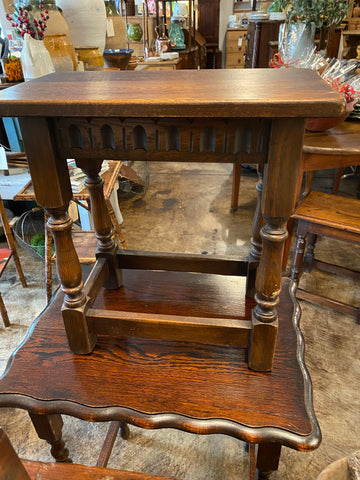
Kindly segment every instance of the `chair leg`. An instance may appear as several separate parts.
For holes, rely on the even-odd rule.
[[[305,241],[305,236],[298,234],[298,239],[296,247],[294,260],[293,267],[291,273],[291,279],[294,280],[298,285],[303,268],[303,261],[305,249],[306,242]]]
[[[0,310],[3,321],[5,327],[9,327],[10,325],[10,323],[5,305],[3,301],[1,293],[0,294]]]
[[[317,235],[312,233],[308,235],[308,244],[306,252],[304,258],[304,271],[308,273],[310,273],[312,269],[314,260],[314,251],[317,239]]]
[[[338,194],[339,189],[342,176],[344,168],[338,168],[336,172],[336,175],[334,180],[333,191],[332,193],[336,195]]]
[[[241,168],[242,168],[240,163],[234,163],[233,166],[233,174],[232,185],[231,206],[231,211],[232,213],[238,210],[238,201],[240,185],[241,177]]]
[[[12,253],[17,271],[23,287],[27,287],[27,283],[21,266],[20,260],[18,255],[14,238],[7,218],[6,213],[3,202],[0,195],[0,216],[4,229],[5,234],[9,247],[12,251]]]

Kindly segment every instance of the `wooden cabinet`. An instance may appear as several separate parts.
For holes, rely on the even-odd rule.
[[[220,4],[220,0],[198,0],[198,30],[206,41],[207,56],[206,63],[206,68],[221,68],[221,52],[219,49],[219,26]]]
[[[248,38],[245,65],[246,68],[267,68],[270,57],[270,49],[269,42],[272,41],[278,40],[279,29],[283,21],[271,21],[273,20],[256,21],[250,20],[248,26]]]
[[[247,38],[247,29],[243,28],[228,28],[226,34],[226,68],[244,68],[245,64],[246,38]]]

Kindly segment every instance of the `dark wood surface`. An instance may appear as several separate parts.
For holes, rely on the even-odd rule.
[[[26,470],[30,477],[30,480],[102,480],[106,479],[111,480],[171,480],[173,479],[139,473],[116,470],[111,468],[88,467],[90,466],[55,463],[47,463],[24,461],[23,463]]]
[[[304,145],[303,150],[305,154],[323,154],[329,156],[328,162],[331,162],[331,157],[339,155],[345,156],[349,155],[353,155],[357,158],[352,160],[360,162],[360,124],[359,120],[346,119],[348,120],[341,122],[338,126],[322,132],[306,132],[304,138]],[[337,163],[334,167],[339,167],[343,165]],[[337,158],[336,162],[340,162]],[[326,168],[334,168],[330,166]]]
[[[157,476],[105,468],[82,466],[84,465],[76,465],[56,463],[47,464],[47,463],[23,461],[26,470],[30,476],[30,480],[102,480],[106,479],[113,480],[172,480],[169,478],[161,477]]]
[[[352,233],[358,235],[360,240],[360,202],[356,199],[332,195],[321,192],[311,191],[302,203],[296,210],[293,217],[302,221],[317,224],[320,231],[321,226],[325,227],[329,227],[334,230],[339,230],[343,240],[345,240],[348,234]]]
[[[11,360],[6,373],[0,381],[0,405],[25,408],[37,413],[62,413],[93,421],[122,420],[146,428],[172,427],[199,434],[223,433],[251,442],[278,442],[300,450],[311,450],[318,445],[320,437],[318,427],[313,415],[309,381],[303,362],[303,349],[302,338],[297,326],[299,311],[294,317],[296,328],[292,325],[293,304],[289,294],[289,280],[285,280],[279,312],[280,327],[274,366],[272,373],[261,373],[249,370],[244,360],[245,350],[239,348],[161,340],[148,340],[134,337],[120,338],[101,337],[93,353],[87,356],[71,354],[68,346],[60,312],[62,294],[58,295],[30,330],[28,338]],[[250,318],[250,309],[254,302],[250,300],[240,308],[240,298],[244,298],[243,280],[230,278],[220,289],[214,285],[209,291],[209,284],[203,276],[186,283],[188,289],[181,295],[175,295],[184,290],[184,274],[177,274],[179,281],[165,273],[157,272],[158,282],[152,284],[147,276],[135,271],[127,271],[124,276],[124,286],[118,292],[104,291],[99,295],[95,307],[119,307],[131,310],[136,300],[143,311],[169,312],[169,297],[176,298],[186,313],[189,294],[194,305],[198,305],[198,314],[208,314],[214,309],[229,317]],[[232,303],[218,305],[220,291],[225,289]],[[163,296],[158,287],[161,278],[173,295]]]
[[[214,70],[143,72],[124,71],[84,72],[60,72],[17,85],[0,93],[0,116],[117,116],[124,115],[132,117],[154,116],[221,117],[297,117],[338,116],[344,108],[344,99],[319,78],[316,72],[302,69],[267,69],[266,74],[260,69],[239,70]]]

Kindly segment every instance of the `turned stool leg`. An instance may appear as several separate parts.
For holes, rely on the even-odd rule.
[[[259,176],[259,180],[256,186],[257,194],[257,204],[253,220],[251,242],[252,248],[249,254],[246,288],[246,296],[249,298],[254,298],[255,294],[255,282],[257,269],[260,261],[262,249],[262,241],[260,232],[263,224],[264,223],[261,211],[261,201],[263,185],[263,173],[260,169],[258,170]]]
[[[102,160],[98,160],[93,162],[90,169],[86,163],[77,162],[78,167],[82,169],[86,175],[85,185],[88,190],[90,198],[91,212],[95,233],[98,243],[96,257],[106,257],[109,271],[109,275],[104,284],[104,287],[110,289],[116,289],[120,287],[122,282],[122,272],[118,267],[116,255],[117,249],[112,234],[113,232],[111,219],[104,195],[103,188],[104,180],[100,175]]]
[[[36,431],[40,439],[45,439],[51,446],[50,452],[57,462],[71,462],[68,449],[65,447],[65,443],[62,438],[62,433],[63,421],[61,415],[57,414],[47,415],[40,415],[29,412],[30,417]]]

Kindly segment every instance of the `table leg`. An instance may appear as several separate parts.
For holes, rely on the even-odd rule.
[[[50,452],[57,462],[67,462],[71,461],[69,458],[69,452],[65,445],[65,443],[62,438],[62,433],[63,421],[60,414],[45,415],[41,414],[36,414],[29,412],[30,417],[36,431],[40,439],[45,439],[51,446]]]

